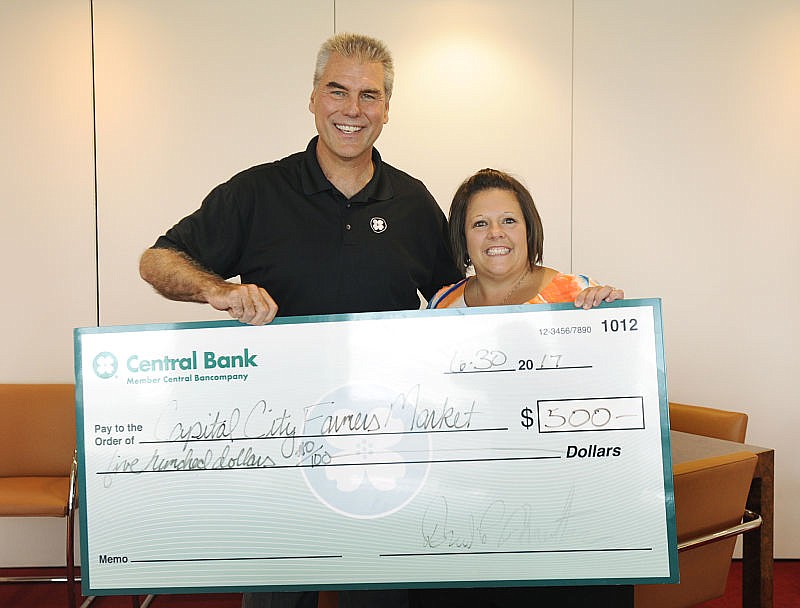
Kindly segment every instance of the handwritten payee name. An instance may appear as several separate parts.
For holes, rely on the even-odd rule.
[[[478,413],[476,401],[459,406],[452,405],[446,396],[440,404],[421,404],[421,387],[417,385],[406,392],[401,393],[388,404],[375,404],[375,410],[333,411],[335,403],[319,403],[303,408],[302,434],[330,436],[363,432],[368,433],[380,432],[389,428],[392,416],[399,413],[405,422],[405,431],[459,430],[471,428],[474,416]],[[210,412],[203,418],[191,418],[182,421],[178,400],[171,400],[156,420],[154,435],[157,441],[190,441],[238,439],[291,438],[298,436],[298,425],[287,408],[274,408],[263,399],[248,408],[233,407],[228,411],[218,410]]]

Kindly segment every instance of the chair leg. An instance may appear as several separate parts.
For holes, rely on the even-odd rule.
[[[66,557],[67,571],[66,575],[67,581],[67,604],[69,608],[76,608],[75,577],[74,550],[74,511],[70,508],[67,518],[66,549]]]
[[[139,596],[131,596],[132,602],[132,608],[147,608],[153,600],[155,596],[149,593],[141,603],[139,603]]]
[[[75,473],[76,462],[73,459],[72,467],[73,467],[71,491],[67,508],[67,608],[75,608],[78,598],[75,591],[75,498],[78,488]],[[91,595],[85,598],[80,608],[87,608],[94,600],[95,596]]]

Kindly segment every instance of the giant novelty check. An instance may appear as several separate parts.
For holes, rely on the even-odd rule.
[[[568,305],[524,306],[281,319],[259,328],[232,321],[78,329],[75,336],[79,439],[82,574],[85,594],[286,589],[505,585],[622,584],[678,581],[660,300],[628,300],[587,311]]]

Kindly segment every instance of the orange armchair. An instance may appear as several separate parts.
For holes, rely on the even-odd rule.
[[[675,465],[673,472],[679,559],[680,584],[639,585],[635,587],[635,608],[686,608],[724,594],[733,551],[737,535],[760,524],[760,517],[745,510],[746,499],[757,460],[756,455],[749,452],[741,452],[722,456],[707,458]]]
[[[73,608],[76,604],[74,556],[74,518],[76,502],[76,457],[75,388],[73,384],[0,384],[0,410],[3,414],[3,423],[0,427],[0,517],[53,517],[66,518],[66,575],[64,579],[55,579],[35,577],[5,577],[2,582],[36,582],[65,580],[67,584],[67,606]]]
[[[669,402],[669,408],[670,428],[677,431],[743,443],[746,435],[748,417],[746,413],[718,409],[700,406],[675,403]]]

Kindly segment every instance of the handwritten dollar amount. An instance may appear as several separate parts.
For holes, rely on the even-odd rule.
[[[544,429],[553,429],[566,428],[570,429],[595,428],[604,428],[612,419],[612,413],[608,408],[598,407],[591,409],[581,407],[569,408],[559,408],[544,408],[544,412],[540,418],[540,427]],[[535,424],[535,413],[529,406],[521,409],[521,423],[524,428],[529,429]]]
[[[520,411],[522,427],[529,429],[538,423],[539,433],[591,430],[612,431],[610,430],[644,429],[644,398],[640,396],[630,396],[550,400],[538,400],[534,409],[525,405]]]

